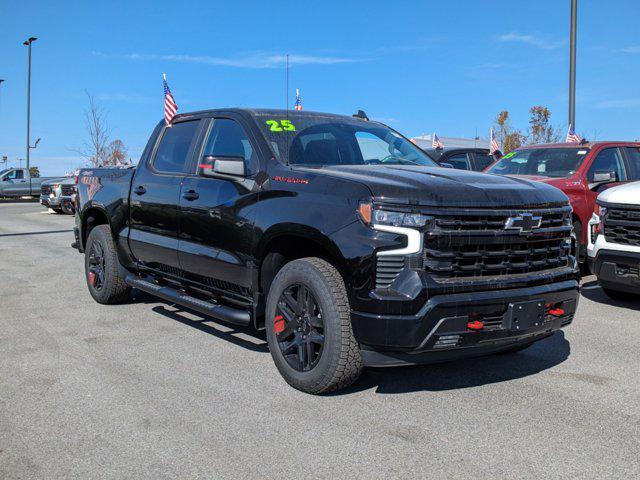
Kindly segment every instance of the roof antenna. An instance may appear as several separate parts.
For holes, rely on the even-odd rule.
[[[363,119],[361,120],[369,121],[369,119],[368,117],[364,111],[359,109],[356,113],[352,115],[353,117]]]
[[[288,120],[289,102],[288,92],[289,90],[289,54],[286,54],[286,58],[285,69],[286,70],[285,75],[286,80],[285,84],[286,92],[285,90],[286,104],[287,118]]]

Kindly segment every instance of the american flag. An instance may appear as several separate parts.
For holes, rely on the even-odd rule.
[[[578,143],[582,140],[581,139],[575,132],[574,128],[570,123],[565,142],[568,143]]]
[[[163,74],[163,80],[165,101],[164,106],[165,119],[166,125],[170,125],[171,122],[177,113],[178,107],[175,101],[167,83],[165,74]]]
[[[295,103],[294,108],[296,111],[300,111],[303,109],[302,106],[302,101],[301,101],[299,89],[296,89],[296,99]]]
[[[437,149],[442,149],[444,148],[444,144],[443,143],[437,136],[435,132],[434,131],[432,138],[432,148]]]
[[[490,132],[490,150],[489,154],[491,155],[495,153],[500,150],[499,147],[496,137],[495,137],[493,129],[491,127]]]

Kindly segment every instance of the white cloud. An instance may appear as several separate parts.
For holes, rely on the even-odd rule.
[[[640,107],[640,98],[633,98],[629,99],[622,99],[608,100],[602,101],[594,105],[594,108],[603,109],[610,109],[631,108],[635,108]]]
[[[152,99],[148,97],[133,93],[134,94],[120,93],[102,93],[95,96],[97,100],[108,102],[118,102],[134,104],[143,104],[152,101]]]
[[[123,58],[136,61],[157,61],[191,63],[215,66],[221,66],[241,68],[254,68],[258,69],[271,68],[280,68],[284,66],[285,62],[285,56],[259,52],[233,57],[196,56],[190,55],[173,55],[150,54],[133,53],[122,55],[110,55],[99,52],[92,52],[95,56]],[[293,54],[289,56],[289,63],[291,66],[300,65],[328,65],[359,62],[367,60],[363,58],[332,56],[322,56]]]
[[[498,42],[516,42],[523,43],[534,46],[541,49],[550,50],[555,49],[563,45],[564,41],[553,41],[538,36],[527,34],[521,34],[512,32],[495,37]]]
[[[620,49],[621,52],[626,53],[640,53],[640,45],[635,45],[637,46],[631,46]]]

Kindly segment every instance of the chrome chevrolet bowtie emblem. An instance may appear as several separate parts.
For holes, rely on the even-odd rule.
[[[539,228],[541,225],[542,218],[534,215],[530,213],[524,213],[517,216],[508,218],[505,224],[505,229],[511,229],[518,230],[521,232],[530,232],[534,229]]]

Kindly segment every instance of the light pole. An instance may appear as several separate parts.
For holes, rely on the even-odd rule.
[[[575,130],[575,94],[576,60],[576,41],[577,19],[577,0],[571,0],[570,40],[570,68],[569,91],[569,123]]]
[[[38,39],[35,37],[31,37],[22,44],[28,47],[28,74],[27,97],[27,132],[26,167],[28,171],[30,167],[30,105],[30,94],[31,72],[31,44]]]

